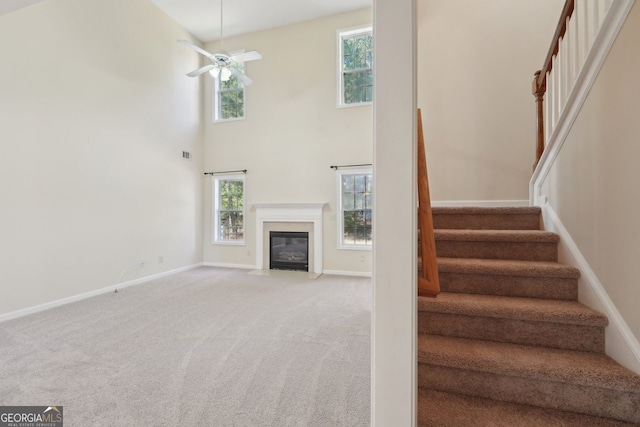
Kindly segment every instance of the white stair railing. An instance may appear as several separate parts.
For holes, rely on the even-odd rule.
[[[633,5],[636,0],[567,0],[542,69],[536,73],[533,82],[533,92],[536,100],[537,108],[536,158],[529,191],[531,204],[542,206],[545,202],[542,193],[542,186],[554,163],[605,60]]]
[[[545,149],[545,144],[551,137],[570,99],[580,75],[604,24],[614,3],[621,3],[626,0],[567,0],[564,8],[542,70],[536,73],[533,84],[533,92],[538,103],[543,105],[538,105],[538,130],[535,169]]]

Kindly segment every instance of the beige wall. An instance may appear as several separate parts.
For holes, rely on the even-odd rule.
[[[640,282],[635,268],[640,258],[640,228],[638,221],[640,201],[638,160],[640,156],[640,79],[640,51],[637,44],[640,39],[640,5],[636,3],[629,15],[553,167],[543,186],[543,192],[578,246],[613,302],[636,337],[640,337]]]
[[[57,0],[44,2],[0,17],[0,182],[0,279],[1,287],[0,314],[30,307],[200,262],[202,258],[201,200],[202,196],[201,155],[201,108],[200,83],[183,75],[198,65],[198,55],[175,42],[189,35],[147,0]],[[195,161],[181,160],[182,149],[195,153]]]
[[[431,194],[434,200],[524,200],[528,198],[528,182],[531,176],[535,150],[534,135],[535,113],[531,85],[534,72],[541,68],[564,2],[556,0],[520,1],[506,0],[479,1],[475,0],[418,0],[418,107],[422,109],[429,167]]]
[[[213,124],[211,120],[211,76],[200,77],[205,81],[205,117],[204,166],[207,171],[247,169],[245,203],[249,209],[254,203],[329,203],[324,212],[324,270],[371,272],[371,251],[337,250],[336,208],[336,174],[329,165],[372,163],[372,106],[337,109],[336,30],[372,23],[371,8],[361,10],[224,40],[226,50],[258,50],[263,56],[263,60],[247,63],[247,73],[256,82],[246,89],[246,120]],[[211,179],[205,184],[204,247],[204,262],[250,266],[255,265],[255,211],[248,210],[246,217],[246,243],[243,247],[211,244]],[[207,44],[209,51],[215,51],[217,44]]]

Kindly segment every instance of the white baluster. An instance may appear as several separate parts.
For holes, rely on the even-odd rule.
[[[553,64],[552,73],[551,71],[552,77],[551,95],[552,97],[552,131],[558,119],[558,75],[557,69],[558,71],[558,64],[557,57],[554,57]]]
[[[572,73],[573,61],[573,50],[571,49],[571,45],[573,41],[571,37],[571,33],[569,23],[569,18],[567,18],[567,32],[564,37],[564,95],[564,99],[562,107],[564,110],[564,106],[567,105],[567,100],[569,99],[569,95],[573,86],[573,77]]]
[[[567,17],[567,31],[564,37],[564,54],[566,59],[565,62],[565,71],[564,78],[565,76],[564,88],[565,92],[564,97],[565,105],[571,91],[571,86],[573,86],[573,35],[571,31],[571,21]]]
[[[578,28],[578,17],[576,13],[577,12],[574,8],[574,13],[570,21],[571,35],[572,68],[571,79],[571,88],[572,90],[576,80],[581,68],[580,59],[580,46]]]
[[[588,38],[588,42],[586,46],[586,52],[590,51],[592,45],[592,41],[594,38],[594,29],[595,25],[594,23],[596,15],[597,14],[595,10],[596,6],[595,0],[584,0],[586,5],[588,21],[587,20]]]
[[[547,123],[548,127],[547,127],[549,134],[551,134],[553,127],[555,119],[555,115],[554,88],[555,83],[554,80],[554,74],[552,69],[548,74],[547,81],[547,100],[549,104],[548,114],[549,118]]]
[[[600,25],[600,18],[601,0],[594,0],[593,9],[592,35],[591,39],[591,43],[594,41],[599,31]],[[590,49],[592,45],[592,44],[590,44]]]
[[[557,107],[556,123],[562,111],[563,105],[563,98],[564,88],[563,73],[565,60],[564,55],[562,39],[560,39],[558,43],[558,52],[556,56],[556,63],[554,66],[556,73],[556,109]]]
[[[545,141],[548,141],[550,138],[552,125],[551,110],[552,112],[551,89],[551,74],[547,72],[546,79],[547,91],[545,95],[544,102],[544,117],[545,137]]]
[[[600,29],[606,17],[610,7],[610,0],[598,0],[599,12],[599,17],[598,30]]]
[[[581,61],[580,66],[582,66],[586,60],[589,50],[590,32],[589,19],[588,4],[585,0],[584,2],[580,2],[580,6],[578,10],[579,14],[580,37],[581,49]]]
[[[564,78],[564,72],[565,62],[564,43],[564,37],[561,37],[558,41],[558,53],[555,60],[559,62],[555,65],[558,67],[558,83],[557,81],[558,89],[558,117],[562,112],[562,108],[564,104],[564,87],[565,83]]]

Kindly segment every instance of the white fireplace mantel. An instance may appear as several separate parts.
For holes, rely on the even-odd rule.
[[[313,257],[314,264],[313,269],[313,273],[321,274],[323,270],[323,231],[322,216],[323,208],[328,203],[257,203],[252,206],[256,213],[256,265],[258,270],[264,269],[264,223],[271,222],[297,222],[312,223],[314,236],[313,243],[314,252]]]

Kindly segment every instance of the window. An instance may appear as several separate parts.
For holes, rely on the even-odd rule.
[[[225,121],[243,119],[245,116],[245,107],[244,102],[245,96],[245,91],[244,84],[233,75],[226,81],[222,81],[221,73],[214,80],[214,121]],[[228,66],[244,72],[244,63],[233,63]]]
[[[342,107],[349,106],[365,105],[371,103],[373,99],[373,38],[372,27],[361,28],[342,31],[338,33],[338,44],[339,84],[338,105]]]
[[[214,243],[244,244],[244,175],[234,175],[214,179],[214,222],[213,226],[214,234],[213,239]]]
[[[344,249],[366,249],[371,247],[372,241],[372,218],[373,196],[373,178],[370,168],[360,170],[353,170],[338,173],[338,179],[340,203],[339,232],[339,248]]]

